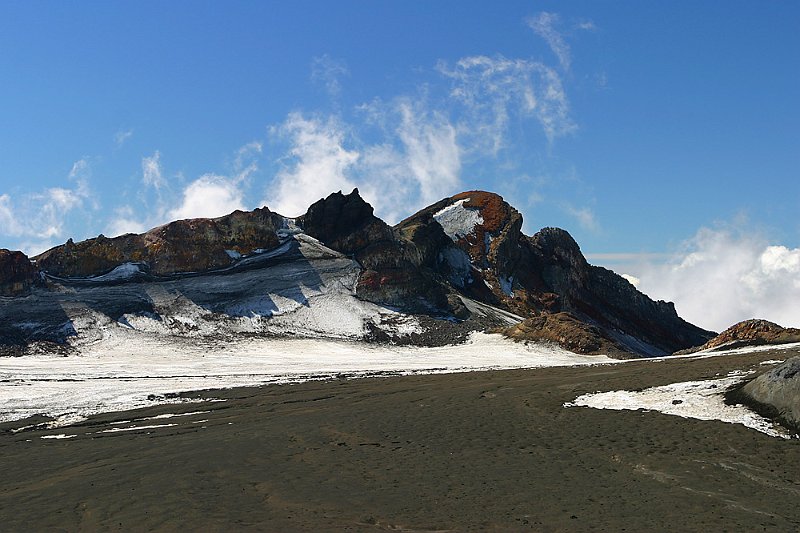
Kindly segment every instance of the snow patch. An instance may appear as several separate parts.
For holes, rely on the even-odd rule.
[[[134,426],[123,428],[114,428],[103,430],[97,433],[113,433],[133,431],[141,430],[162,428],[178,426],[174,423],[169,424],[160,424],[140,426]]]
[[[482,224],[484,221],[478,209],[464,207],[464,203],[471,200],[467,198],[458,201],[450,205],[435,213],[433,217],[442,227],[446,235],[455,241],[468,235],[474,232],[475,226]]]
[[[599,409],[624,410],[638,410],[657,411],[665,414],[701,420],[717,420],[728,423],[743,425],[774,437],[792,438],[791,434],[774,425],[769,421],[742,405],[731,406],[724,403],[724,394],[728,388],[742,382],[742,373],[732,372],[728,377],[719,379],[683,382],[636,391],[621,390],[586,394],[579,397],[573,402],[565,403],[563,407],[574,407],[581,406]]]
[[[77,436],[73,434],[72,435],[62,434],[56,434],[54,435],[48,435],[42,436],[39,438],[44,439],[67,439],[72,438]]]
[[[237,260],[241,258],[243,256],[238,251],[234,250],[225,250],[225,253],[233,260]]]

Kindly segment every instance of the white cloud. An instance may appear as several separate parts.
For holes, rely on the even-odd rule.
[[[109,237],[114,237],[130,233],[143,233],[148,229],[145,224],[136,219],[134,209],[130,206],[123,206],[115,209],[115,216],[108,225],[105,234]]]
[[[563,208],[568,214],[576,219],[582,228],[591,232],[596,233],[600,231],[600,225],[596,218],[596,216],[592,209],[587,207],[579,208],[567,205]]]
[[[634,276],[627,274],[621,274],[621,277],[625,279],[635,287],[637,288],[641,285],[641,280],[638,278]]]
[[[68,180],[75,183],[74,187],[53,187],[37,192],[25,194],[16,199],[8,194],[0,194],[0,235],[19,239],[14,246],[29,254],[37,253],[52,246],[56,238],[61,237],[65,234],[66,219],[74,212],[84,206],[91,196],[88,180],[91,174],[91,166],[87,157],[74,163],[67,177]]]
[[[349,71],[344,61],[338,60],[326,54],[312,58],[311,71],[311,81],[324,85],[329,95],[333,98],[338,97],[341,92],[341,78],[348,75]]]
[[[253,141],[241,147],[237,150],[233,166],[234,174],[234,181],[239,182],[245,181],[254,173],[258,170],[258,163],[257,159],[262,152],[263,147],[261,142]]]
[[[398,130],[398,135],[404,146],[408,167],[412,176],[418,183],[422,202],[427,204],[438,200],[452,192],[459,183],[459,175],[461,167],[460,150],[456,140],[456,130],[442,114],[436,112],[428,114],[413,106],[410,101],[401,101],[398,105],[401,120]]]
[[[122,147],[133,135],[133,130],[121,130],[117,132],[114,136],[114,141],[117,148]]]
[[[243,193],[235,181],[213,174],[206,174],[191,183],[184,189],[180,205],[169,212],[170,219],[207,218],[219,217],[228,214],[237,209],[242,210],[246,209],[243,199]]]
[[[570,48],[559,31],[554,27],[560,23],[560,18],[558,14],[544,12],[540,12],[537,16],[529,18],[527,22],[530,28],[538,35],[542,37],[557,57],[562,68],[566,71],[570,70],[571,61]]]
[[[272,129],[278,137],[289,140],[291,146],[284,162],[285,166],[277,175],[264,201],[269,208],[286,216],[298,216],[304,213],[312,202],[338,190],[348,192],[356,186],[345,174],[355,165],[360,156],[358,151],[345,149],[344,145],[345,137],[344,126],[332,116],[326,119],[316,118],[305,118],[301,113],[291,113],[283,124]]]
[[[165,183],[162,175],[162,171],[160,161],[160,152],[156,151],[152,156],[142,158],[141,164],[142,168],[143,176],[142,180],[145,185],[155,188],[157,190],[161,189]]]
[[[16,237],[21,236],[24,232],[15,212],[10,195],[6,194],[2,194],[0,197],[0,226],[4,235]]]
[[[559,74],[549,66],[536,61],[520,59],[509,59],[499,55],[494,57],[482,56],[463,57],[452,68],[441,61],[436,69],[453,82],[450,97],[464,105],[465,114],[459,124],[459,134],[471,138],[472,143],[495,155],[503,147],[511,116],[533,116],[538,120],[549,140],[572,132],[577,128],[570,116],[569,103]]]
[[[644,263],[631,270],[641,281],[640,289],[652,297],[675,302],[678,313],[686,319],[704,327],[720,331],[739,321],[751,318],[761,318],[771,320],[785,326],[800,327],[800,252],[800,248],[771,245],[765,237],[730,228],[716,229],[703,228],[691,239],[685,243],[682,252],[673,260],[665,264]]]

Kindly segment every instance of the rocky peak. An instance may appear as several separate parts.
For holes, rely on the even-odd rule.
[[[13,251],[6,249],[0,249],[0,296],[19,296],[27,294],[37,278],[37,273],[35,268],[25,254],[19,251]]]
[[[328,246],[346,254],[353,254],[376,242],[384,240],[391,240],[393,236],[391,229],[388,225],[373,214],[373,207],[361,197],[356,187],[352,192],[346,195],[339,191],[319,200],[310,206],[306,213],[298,219],[298,223],[307,234],[319,240]]]
[[[534,234],[529,240],[530,244],[538,251],[541,256],[547,258],[551,262],[557,263],[577,269],[584,269],[588,267],[588,263],[582,253],[579,246],[572,236],[565,230],[553,227],[546,227]]]

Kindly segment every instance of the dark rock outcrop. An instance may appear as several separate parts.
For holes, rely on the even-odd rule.
[[[358,189],[354,189],[350,194],[334,193],[312,204],[306,213],[298,219],[298,225],[309,235],[317,239],[330,248],[352,256],[364,269],[360,275],[356,290],[357,295],[366,300],[411,311],[447,310],[449,306],[446,291],[423,265],[423,258],[417,245],[401,235],[397,235],[392,228],[373,214],[373,208],[361,198]]]
[[[0,249],[0,296],[21,296],[29,293],[32,286],[36,283],[38,276],[36,269],[26,255],[19,251],[12,251],[5,249]]]
[[[800,342],[800,329],[783,327],[770,321],[759,319],[751,319],[737,323],[704,344],[698,349],[732,349],[748,346],[776,344],[782,344]]]
[[[228,215],[213,219],[192,219],[176,221],[153,229],[141,235],[129,234],[114,238],[108,238],[101,235],[96,238],[76,243],[70,239],[66,244],[50,249],[35,258],[40,269],[48,274],[59,277],[88,277],[105,273],[126,262],[145,263],[152,274],[161,275],[185,272],[200,272],[227,266],[233,261],[228,251],[244,255],[249,254],[258,249],[270,249],[280,244],[277,232],[283,226],[284,218],[262,207],[251,212],[236,211]]]

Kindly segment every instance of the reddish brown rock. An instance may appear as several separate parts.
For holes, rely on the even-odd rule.
[[[37,278],[37,271],[25,254],[19,251],[12,251],[5,249],[0,249],[0,296],[18,296],[25,295],[29,293]]]
[[[770,321],[759,319],[751,319],[735,324],[703,345],[700,349],[731,349],[746,346],[774,344],[782,344],[800,342],[800,329],[783,327]]]
[[[283,226],[284,218],[264,207],[250,212],[236,211],[228,215],[213,219],[191,219],[176,221],[153,229],[141,235],[129,234],[114,238],[100,237],[76,243],[70,239],[67,243],[44,252],[35,258],[41,270],[51,275],[62,277],[86,277],[105,273],[126,262],[142,262],[148,265],[151,273],[158,275],[186,272],[201,272],[229,265],[232,260],[227,250],[246,255],[258,249],[271,249],[280,243],[276,232]]]
[[[554,314],[544,314],[526,319],[522,322],[504,330],[505,335],[519,341],[543,341],[555,343],[573,352],[583,354],[603,354],[615,356],[623,356],[629,352],[619,345],[605,334],[602,329],[579,320],[567,313],[558,313]]]

